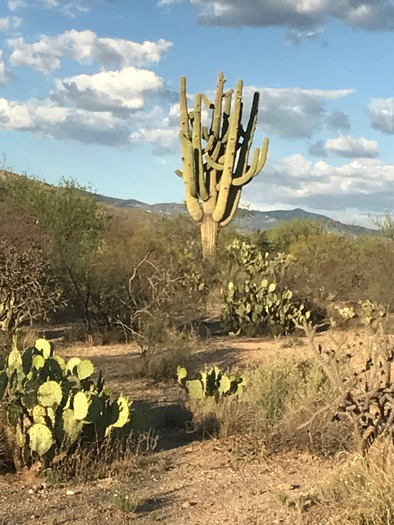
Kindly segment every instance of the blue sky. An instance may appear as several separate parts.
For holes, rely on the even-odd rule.
[[[239,77],[244,80],[245,102],[256,89],[261,94],[259,122],[254,145],[259,146],[264,135],[271,139],[267,167],[243,191],[242,202],[260,210],[303,208],[349,222],[369,224],[368,217],[394,210],[394,94],[392,54],[394,41],[394,2],[390,0],[15,0],[0,0],[0,153],[5,167],[56,183],[62,177],[73,178],[103,194],[123,198],[133,198],[150,203],[183,201],[183,183],[173,172],[181,166],[179,140],[178,94],[179,76],[186,75],[189,94],[214,91],[218,70],[223,71],[230,89]]]

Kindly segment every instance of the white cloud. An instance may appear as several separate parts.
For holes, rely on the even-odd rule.
[[[160,155],[175,151],[179,148],[178,129],[168,128],[142,128],[137,131],[133,132],[130,137],[132,142],[137,143],[148,143],[152,145],[154,154]]]
[[[245,189],[245,197],[260,207],[272,203],[281,203],[286,206],[297,207],[307,207],[317,210],[342,210],[346,208],[365,210],[369,212],[380,213],[392,208],[392,196],[394,192],[394,165],[382,163],[379,159],[358,159],[341,166],[334,166],[322,161],[314,163],[302,156],[297,154],[283,159],[273,165],[267,164],[261,175],[255,179],[252,184]]]
[[[347,135],[340,135],[338,138],[326,140],[325,147],[330,153],[340,156],[351,158],[363,157],[364,158],[373,158],[379,156],[379,150],[378,143],[373,140],[369,140],[363,137],[357,138]]]
[[[394,6],[390,0],[261,0],[188,0],[197,8],[199,20],[203,23],[212,25],[235,26],[280,26],[304,30],[317,27],[319,25],[327,22],[332,18],[339,20],[352,27],[376,30],[385,29],[394,30]],[[158,5],[165,5],[179,2],[172,0],[160,0]]]
[[[67,1],[61,0],[8,0],[8,7],[10,11],[15,11],[22,8],[30,8],[48,10],[56,10],[62,14],[73,17],[78,13],[82,13],[89,12],[90,8],[86,3],[92,3],[100,0],[71,0]]]
[[[28,131],[60,139],[68,139],[83,142],[90,142],[108,145],[129,145],[129,129],[126,123],[109,112],[95,112],[74,108],[61,107],[48,100],[30,99],[23,103],[9,101],[3,98],[0,102],[0,130],[11,131]]]
[[[8,3],[8,8],[11,12],[15,11],[19,9],[27,6],[27,4],[25,0],[9,0]]]
[[[182,3],[185,1],[183,0],[159,0],[158,3],[159,6],[164,6],[178,3]]]
[[[20,26],[21,22],[21,19],[17,17],[13,16],[11,17],[1,17],[0,20],[0,31],[4,31],[4,32],[8,31],[12,29],[16,29]]]
[[[371,126],[375,129],[387,134],[394,134],[394,98],[390,98],[384,99],[380,98],[378,99],[373,99],[369,107],[369,115]]]
[[[335,111],[331,113],[326,110],[326,101],[340,99],[351,94],[353,90],[349,89],[337,90],[321,90],[315,89],[309,90],[297,88],[247,88],[244,92],[260,91],[260,114],[259,121],[268,134],[274,134],[286,138],[305,138],[310,137],[324,127],[334,128],[340,131],[348,129],[348,123],[347,116],[341,112]]]
[[[22,102],[0,99],[0,131],[22,131],[40,134],[55,138],[102,144],[110,146],[132,147],[140,142],[151,143],[154,153],[163,153],[172,150],[179,130],[178,118],[168,113],[168,109],[162,107],[164,101],[171,104],[163,85],[163,81],[153,72],[130,67],[120,71],[104,72],[93,75],[80,75],[56,81],[57,91],[53,92],[50,98],[40,100],[32,98]],[[145,105],[156,97],[162,105],[148,109]]]
[[[64,105],[71,102],[78,107],[92,111],[109,111],[126,110],[126,118],[134,110],[143,109],[146,98],[162,89],[164,84],[163,80],[152,71],[130,67],[117,71],[105,71],[91,75],[80,75],[56,81],[57,91],[52,95],[52,99],[57,101]]]
[[[3,56],[3,52],[4,51],[0,50],[0,85],[4,85],[10,82],[12,78],[11,74],[4,61]]]
[[[67,57],[81,63],[87,63],[98,62],[104,70],[116,67],[141,66],[151,62],[157,63],[172,44],[162,39],[156,42],[146,41],[142,43],[137,43],[130,40],[98,37],[94,32],[89,30],[81,31],[72,30],[54,37],[43,34],[38,42],[26,43],[22,37],[9,39],[8,43],[13,49],[10,59],[11,64],[15,66],[27,66],[44,73],[50,73],[60,68],[61,60]]]

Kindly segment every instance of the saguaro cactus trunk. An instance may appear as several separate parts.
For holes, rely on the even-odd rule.
[[[256,127],[258,115],[259,93],[254,93],[249,119],[245,129],[241,124],[243,104],[242,100],[243,86],[242,80],[238,80],[235,90],[224,91],[225,80],[222,72],[219,72],[215,100],[211,101],[203,94],[196,94],[193,111],[188,109],[185,77],[180,78],[180,108],[181,130],[179,137],[181,142],[183,170],[175,172],[184,180],[187,209],[194,220],[200,225],[203,252],[204,258],[213,255],[216,249],[218,230],[228,224],[234,216],[239,203],[243,186],[250,182],[264,167],[268,153],[269,139],[265,138],[261,149],[255,148],[249,164],[249,156]],[[211,111],[211,123],[209,128],[202,124],[203,105]],[[233,94],[235,99],[232,105]]]

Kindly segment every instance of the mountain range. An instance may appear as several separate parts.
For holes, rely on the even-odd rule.
[[[360,235],[363,234],[377,234],[376,230],[366,228],[361,226],[344,224],[339,221],[334,220],[324,215],[308,212],[298,208],[291,210],[260,211],[242,208],[238,210],[234,219],[234,224],[240,231],[248,231],[267,230],[280,225],[286,222],[296,219],[305,219],[319,221],[325,225],[328,231],[336,232],[342,234]],[[187,213],[185,205],[178,203],[167,203],[149,204],[133,199],[123,199],[97,195],[98,201],[116,207],[137,209],[149,213],[159,213],[169,215]]]

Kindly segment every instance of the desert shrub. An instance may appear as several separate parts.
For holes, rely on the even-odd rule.
[[[188,407],[193,415],[193,425],[195,429],[209,435],[224,437],[232,435],[247,435],[259,450],[263,448],[265,453],[272,454],[286,450],[297,449],[325,457],[335,455],[338,451],[351,450],[353,446],[353,428],[346,422],[339,423],[333,420],[338,398],[338,393],[323,369],[315,359],[295,358],[284,358],[279,356],[271,361],[263,364],[253,370],[246,370],[241,374],[248,377],[247,387],[241,396],[207,397],[201,400],[189,398]],[[234,371],[230,375],[238,376]]]
[[[394,245],[393,240],[377,237],[361,237],[354,240],[354,246],[355,254],[358,264],[357,274],[360,283],[357,299],[370,300],[377,303],[381,303],[386,306],[390,306],[393,302],[394,290]]]
[[[253,406],[254,418],[254,433],[263,436],[268,453],[292,449],[308,451],[321,456],[328,456],[336,454],[340,450],[346,450],[352,447],[352,427],[345,423],[340,425],[332,420],[334,414],[339,393],[319,363],[315,359],[291,358],[277,358],[268,364],[260,365],[250,377],[250,386],[246,394],[247,402]]]
[[[96,200],[95,196],[73,180],[62,180],[58,187],[51,186],[42,181],[22,176],[8,178],[6,186],[8,199],[16,209],[20,209],[38,225],[43,234],[45,242],[45,253],[58,280],[61,284],[68,307],[61,310],[61,316],[66,316],[73,320],[80,317],[83,321],[89,331],[91,322],[89,307],[90,281],[90,271],[94,266],[96,259],[101,247],[108,220],[108,214],[105,210]]]
[[[290,270],[291,276],[289,276],[295,290],[301,290],[309,297],[319,305],[326,306],[330,301],[345,300],[356,300],[360,298],[361,283],[358,272],[358,263],[352,240],[346,237],[330,233],[310,235],[307,240],[300,239],[290,247],[290,252],[294,259],[294,264]]]
[[[101,373],[96,382],[91,379],[95,369],[90,361],[71,358],[68,362],[54,354],[53,348],[48,341],[41,339],[36,341],[35,346],[20,353],[15,346],[1,365],[0,378],[0,390],[1,408],[5,415],[5,428],[8,442],[13,451],[13,459],[16,470],[24,466],[30,467],[38,461],[47,467],[70,453],[77,444],[85,441],[91,443],[100,442],[130,422],[130,401],[122,395],[115,401],[110,401],[111,392],[104,388],[104,383]]]
[[[291,245],[300,242],[307,242],[309,237],[322,234],[326,231],[326,225],[323,221],[304,218],[298,218],[291,220],[260,234],[260,238],[257,239],[257,243],[264,245],[264,242],[268,247],[267,251],[278,252],[284,252],[289,253]]]
[[[152,316],[147,318],[145,323],[141,327],[141,331],[136,335],[135,339],[138,343],[140,347],[140,353],[132,373],[136,377],[146,377],[151,378],[156,381],[162,381],[173,379],[176,373],[177,364],[186,362],[188,358],[197,345],[197,337],[191,332],[183,332],[173,326],[167,316],[161,312],[157,312]]]
[[[21,327],[24,323],[39,319],[46,319],[49,312],[56,310],[62,304],[59,300],[62,294],[61,289],[53,275],[47,259],[41,248],[35,245],[17,246],[9,241],[0,238],[0,331],[6,334],[6,340],[8,348],[12,337]]]

